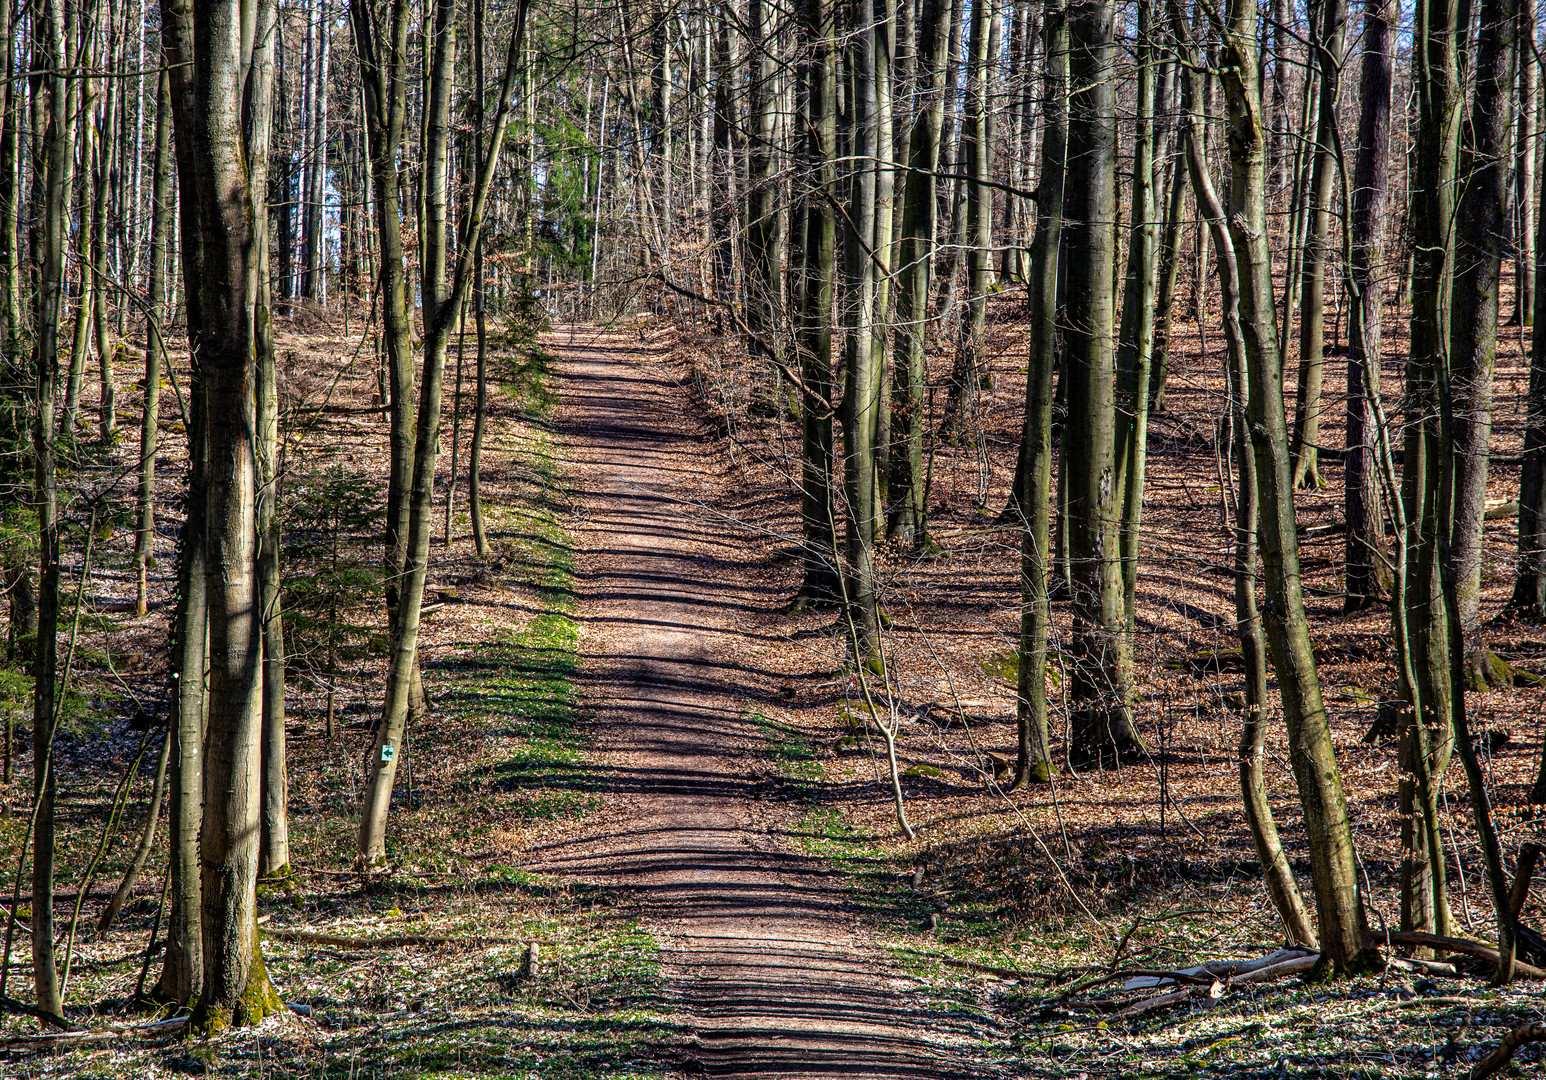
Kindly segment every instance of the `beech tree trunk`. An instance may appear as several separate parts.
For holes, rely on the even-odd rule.
[[[1452,580],[1463,629],[1469,631],[1479,615],[1483,528],[1491,430],[1492,394],[1499,316],[1499,285],[1507,219],[1510,159],[1512,150],[1514,64],[1519,0],[1483,0],[1475,69],[1475,84],[1470,121],[1463,130],[1450,327],[1448,391],[1452,422],[1448,443],[1454,455],[1451,494],[1453,513],[1445,571]]]
[[[1296,489],[1322,487],[1318,469],[1322,400],[1326,270],[1329,263],[1331,214],[1334,204],[1333,183],[1336,178],[1341,73],[1346,51],[1347,0],[1320,0],[1314,52],[1320,72],[1320,92],[1310,179],[1307,229],[1302,276],[1298,381],[1293,447],[1293,482]]]
[[[1024,485],[1016,494],[1024,521],[1021,542],[1021,581],[1020,662],[1017,677],[1017,752],[1015,785],[1050,781],[1054,767],[1048,730],[1046,676],[1050,618],[1049,599],[1053,378],[1057,363],[1057,292],[1067,161],[1068,30],[1062,0],[1047,0],[1044,9],[1043,121],[1035,235],[1032,242],[1028,290],[1031,337],[1028,358],[1025,416],[1021,437],[1019,474]]]
[[[1346,422],[1344,461],[1344,516],[1346,521],[1344,611],[1350,613],[1367,608],[1388,590],[1390,575],[1384,564],[1384,533],[1379,484],[1373,448],[1377,435],[1370,397],[1381,392],[1377,382],[1365,387],[1364,368],[1376,376],[1380,370],[1384,255],[1382,228],[1386,199],[1393,75],[1391,34],[1399,13],[1392,10],[1391,0],[1366,0],[1360,82],[1361,106],[1357,155],[1351,195],[1351,257],[1349,271],[1354,293],[1349,316]]]
[[[1346,804],[1305,615],[1275,319],[1272,273],[1266,226],[1266,146],[1261,124],[1261,94],[1257,76],[1254,2],[1230,0],[1220,24],[1222,76],[1228,109],[1230,176],[1228,219],[1240,279],[1240,310],[1247,365],[1247,417],[1260,506],[1260,541],[1267,602],[1262,613],[1289,735],[1290,757],[1298,788],[1312,864],[1321,953],[1320,970],[1327,975],[1356,974],[1380,968],[1383,963],[1370,934],[1360,893]]]
[[[1075,663],[1071,675],[1071,761],[1082,767],[1100,767],[1141,750],[1142,744],[1130,717],[1131,659],[1123,643],[1124,608],[1120,545],[1121,495],[1115,484],[1114,437],[1114,299],[1116,130],[1114,0],[1077,0],[1069,6],[1070,79],[1066,203],[1069,264],[1067,271],[1067,320],[1064,377],[1068,380],[1065,466],[1068,472],[1069,583],[1072,601]]]
[[[945,81],[954,0],[922,0],[917,31],[920,83],[908,144],[908,164],[898,257],[895,363],[892,417],[894,450],[891,455],[890,491],[893,503],[888,520],[888,536],[905,548],[916,549],[927,543],[923,444],[926,401],[926,333],[938,192],[936,176],[941,150],[941,126],[945,108]]]
[[[456,313],[471,283],[473,255],[478,246],[488,194],[512,112],[515,84],[521,65],[527,7],[525,0],[518,5],[489,145],[464,214],[454,273],[447,284],[449,182],[450,102],[455,44],[454,5],[452,0],[437,0],[429,98],[426,103],[425,206],[426,231],[422,237],[420,291],[425,318],[423,376],[420,391],[402,591],[395,612],[392,647],[382,717],[372,749],[357,844],[358,857],[367,868],[385,862],[386,822],[408,718],[409,701],[418,677],[417,645],[431,531],[435,471],[438,459],[442,385],[449,337]]]
[[[806,226],[802,254],[799,342],[802,381],[806,391],[802,409],[801,507],[803,539],[804,578],[796,604],[831,603],[839,596],[831,487],[833,434],[832,383],[832,319],[836,225],[832,202],[837,195],[833,154],[836,138],[836,66],[831,52],[834,23],[830,0],[803,0],[802,27],[806,56],[801,66],[801,126],[804,130],[801,163],[809,192],[802,211]]]
[[[147,609],[147,574],[153,558],[155,514],[154,487],[159,435],[159,407],[166,348],[162,330],[167,288],[167,252],[173,207],[171,140],[171,93],[169,77],[163,72],[158,83],[152,191],[152,218],[147,305],[145,366],[137,498],[137,519],[135,563],[137,573],[136,614],[143,617]]]
[[[55,966],[53,899],[56,766],[52,753],[57,714],[56,680],[60,582],[54,412],[58,377],[58,339],[62,308],[68,199],[72,170],[74,124],[66,53],[67,31],[65,5],[59,0],[44,0],[33,16],[34,56],[42,60],[42,70],[31,75],[31,90],[40,106],[33,115],[47,125],[38,144],[42,156],[33,165],[42,197],[30,242],[38,262],[39,281],[35,297],[33,363],[37,404],[32,433],[34,507],[38,518],[38,629],[33,658],[33,796],[37,803],[32,838],[32,962],[36,1006],[56,1014],[62,1011],[58,973]]]
[[[1240,312],[1239,270],[1233,240],[1227,228],[1225,209],[1215,190],[1206,154],[1205,120],[1195,105],[1204,99],[1203,75],[1177,0],[1170,0],[1171,25],[1177,41],[1184,99],[1181,123],[1186,143],[1184,151],[1196,200],[1208,226],[1215,250],[1228,361],[1229,412],[1234,454],[1239,470],[1234,529],[1234,603],[1245,673],[1241,736],[1237,754],[1243,805],[1267,889],[1291,943],[1317,949],[1317,935],[1281,842],[1265,786],[1265,739],[1268,705],[1266,643],[1256,597],[1259,506],[1256,465],[1248,434],[1249,371]]]
[[[259,4],[250,37],[239,0],[201,6],[196,20],[191,6],[175,2],[163,9],[163,33],[168,61],[191,63],[192,94],[172,97],[175,131],[189,169],[184,179],[195,203],[199,267],[196,348],[208,421],[204,498],[209,680],[199,855],[204,973],[194,1025],[211,1030],[261,1019],[279,1005],[258,950],[255,902],[260,822],[262,649],[256,557],[255,358],[267,333],[266,310],[260,295],[256,190],[264,191],[272,76],[273,3]],[[247,100],[258,105],[244,118]]]

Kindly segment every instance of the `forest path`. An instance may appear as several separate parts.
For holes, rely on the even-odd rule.
[[[533,851],[533,869],[625,892],[662,947],[669,1008],[690,1032],[680,1068],[719,1076],[932,1077],[985,1074],[959,1055],[972,1035],[961,1025],[921,1015],[918,987],[866,939],[840,876],[815,858],[793,853],[783,837],[795,826],[798,810],[776,799],[759,773],[766,733],[747,703],[771,695],[775,676],[746,663],[764,637],[756,627],[786,599],[762,587],[771,546],[717,518],[713,508],[736,478],[720,475],[724,454],[702,433],[686,391],[671,380],[668,365],[634,332],[562,327],[545,342],[558,358],[559,438],[576,475],[576,577],[585,656],[581,677],[599,736],[601,807],[587,816],[581,837]]]

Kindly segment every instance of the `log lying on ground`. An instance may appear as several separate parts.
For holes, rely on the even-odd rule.
[[[1504,1068],[1512,1059],[1517,1051],[1525,1045],[1533,1042],[1546,1041],[1546,1024],[1539,1022],[1533,1022],[1515,1028],[1500,1043],[1494,1050],[1472,1068],[1468,1075],[1468,1080],[1483,1080]]]
[[[1487,962],[1496,967],[1500,958],[1497,949],[1472,940],[1410,931],[1390,932],[1384,936],[1393,945],[1446,949]],[[1516,959],[1514,965],[1514,979],[1541,981],[1546,980],[1546,971]]]
[[[1174,971],[1150,971],[1132,972],[1136,976],[1123,984],[1122,989],[1141,989],[1161,986],[1169,982],[1193,982],[1212,983],[1208,976],[1220,979],[1231,978],[1274,966],[1286,961],[1316,955],[1309,950],[1297,948],[1284,948],[1259,958],[1248,960],[1215,961]]]
[[[127,1038],[157,1038],[178,1034],[190,1023],[190,1017],[185,1015],[167,1020],[106,1030],[73,1030],[38,1035],[14,1037],[0,1041],[0,1050],[23,1052],[62,1049],[115,1041]]]
[[[1273,980],[1307,972],[1319,961],[1319,954],[1302,954],[1220,979],[1216,978],[1207,985],[1192,986],[1135,1002],[1119,1010],[1115,1015],[1119,1017],[1135,1015],[1198,998],[1220,998],[1227,987]]]
[[[411,947],[433,947],[452,946],[483,947],[508,944],[528,944],[528,939],[509,937],[465,937],[434,935],[392,935],[375,938],[362,938],[285,928],[264,927],[259,928],[262,936],[273,940],[357,950],[384,949]]]

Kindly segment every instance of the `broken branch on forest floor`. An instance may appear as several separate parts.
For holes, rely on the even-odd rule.
[[[1468,939],[1444,936],[1412,931],[1391,932],[1384,935],[1390,944],[1407,946],[1446,949],[1497,965],[1499,958],[1498,949]],[[1537,981],[1546,981],[1546,971],[1516,959],[1513,966],[1513,978]]]
[[[114,1041],[125,1038],[150,1038],[178,1034],[189,1024],[191,1017],[186,1015],[166,1020],[110,1030],[71,1030],[55,1033],[10,1038],[0,1042],[0,1048],[9,1051],[39,1051],[73,1047]]]
[[[412,947],[438,947],[452,945],[475,947],[506,944],[517,945],[529,944],[527,939],[508,937],[463,937],[439,935],[391,935],[378,938],[362,938],[285,928],[264,927],[259,928],[262,936],[274,940],[358,950]]]
[[[1495,1049],[1473,1067],[1468,1074],[1468,1080],[1483,1080],[1501,1070],[1511,1061],[1518,1049],[1531,1042],[1546,1041],[1546,1025],[1538,1021],[1518,1026],[1506,1036]]]

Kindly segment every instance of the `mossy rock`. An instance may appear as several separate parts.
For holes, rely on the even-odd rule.
[[[939,778],[943,775],[940,769],[926,764],[912,765],[900,773],[903,778],[914,779],[926,777],[931,778]]]

